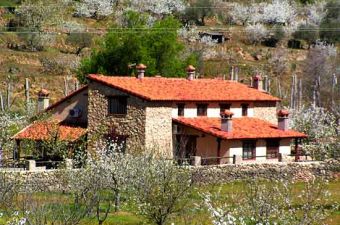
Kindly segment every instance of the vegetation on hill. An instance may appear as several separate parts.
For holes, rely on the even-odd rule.
[[[130,76],[133,72],[133,67],[139,63],[144,63],[148,67],[146,71],[146,75],[180,76],[185,74],[185,67],[189,64],[197,64],[192,59],[191,55],[187,56],[183,55],[184,51],[184,45],[178,41],[177,35],[177,31],[180,27],[179,21],[172,17],[167,17],[162,20],[156,22],[150,27],[147,26],[147,18],[134,12],[127,12],[123,19],[126,25],[126,29],[116,27],[112,27],[108,34],[105,36],[103,41],[99,48],[94,50],[89,58],[84,59],[80,65],[78,78],[81,82],[85,82],[87,74],[98,73],[110,75],[117,75]]]
[[[339,15],[338,11],[339,1],[282,1],[274,0],[249,2],[245,1],[196,1],[174,0],[169,1],[157,0],[158,5],[152,0],[143,1],[137,0],[104,1],[94,0],[61,0],[55,1],[28,0],[11,2],[17,4],[15,8],[1,8],[0,13],[1,17],[0,50],[0,95],[2,99],[1,110],[24,112],[28,104],[35,105],[35,94],[43,87],[51,90],[52,102],[73,90],[78,84],[75,77],[84,83],[87,73],[101,73],[111,75],[134,75],[134,64],[143,63],[147,66],[146,75],[182,76],[186,73],[184,69],[189,63],[196,65],[198,77],[228,77],[232,69],[237,69],[240,81],[250,84],[250,77],[257,73],[267,76],[269,83],[269,92],[283,99],[281,107],[286,106],[298,110],[311,105],[328,109],[338,121],[340,117],[339,66]],[[202,35],[202,32],[221,32],[226,39],[226,43],[218,43],[210,37]],[[25,101],[24,86],[25,78],[29,79],[31,97]]]

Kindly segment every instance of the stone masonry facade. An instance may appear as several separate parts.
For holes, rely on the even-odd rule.
[[[145,129],[146,107],[146,102],[139,98],[129,95],[124,92],[109,87],[96,82],[91,82],[89,85],[89,94],[88,117],[88,136],[90,147],[97,141],[104,137],[102,136],[113,132],[117,135],[127,136],[126,143],[126,152],[133,153],[145,150],[141,148],[145,147]],[[109,115],[108,110],[108,96],[127,96],[127,115]]]
[[[126,151],[130,153],[139,153],[144,152],[148,149],[154,151],[160,151],[167,156],[172,156],[172,125],[171,112],[172,108],[170,103],[156,103],[147,101],[132,95],[128,95],[127,93],[101,84],[96,82],[90,82],[89,87],[88,126],[89,135],[88,135],[90,149],[94,143],[105,135],[113,132],[117,135],[126,136]],[[127,96],[127,115],[108,115],[108,96]]]
[[[254,116],[255,118],[259,118],[267,121],[273,124],[277,124],[277,107],[276,102],[254,102]]]
[[[146,110],[145,133],[145,140],[147,149],[149,149],[161,154],[161,156],[170,158],[173,156],[172,139],[172,119],[171,115],[172,111],[172,104],[164,102],[165,103],[151,103],[147,105]]]

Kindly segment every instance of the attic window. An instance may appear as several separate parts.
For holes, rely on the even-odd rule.
[[[231,104],[226,104],[222,103],[224,104],[220,104],[220,113],[224,112],[226,110],[230,110],[231,106]]]
[[[178,116],[184,116],[184,112],[185,104],[183,103],[181,103],[177,105],[178,107]]]
[[[242,116],[248,116],[248,110],[249,104],[243,104],[241,105],[242,109]]]
[[[197,104],[197,116],[207,116],[207,110],[208,104]]]
[[[127,113],[127,97],[125,96],[112,96],[108,97],[108,113],[112,115],[126,115]]]

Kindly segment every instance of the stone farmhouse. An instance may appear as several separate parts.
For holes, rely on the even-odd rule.
[[[137,67],[138,72],[136,77],[107,76],[92,74],[87,77],[90,83],[50,106],[48,92],[43,89],[39,94],[39,108],[48,112],[58,125],[58,133],[60,140],[66,140],[72,143],[86,136],[89,150],[93,143],[99,139],[114,139],[123,144],[123,151],[128,152],[155,151],[169,157],[180,159],[187,158],[193,158],[199,161],[199,157],[213,160],[208,164],[217,163],[229,163],[236,160],[245,162],[254,161],[278,161],[279,157],[292,154],[292,150],[298,153],[298,142],[307,135],[288,128],[288,111],[277,109],[279,99],[267,93],[262,89],[263,83],[259,75],[253,77],[252,87],[235,81],[216,79],[195,79],[195,68],[190,65],[187,69],[187,78],[144,77],[146,66],[140,63]],[[39,121],[31,124],[13,137],[17,142],[18,148],[14,155],[19,157],[21,142],[26,139],[34,140],[40,142],[49,137],[50,121]]]

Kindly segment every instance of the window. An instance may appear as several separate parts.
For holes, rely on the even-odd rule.
[[[246,104],[242,104],[241,107],[242,105],[242,116],[248,116],[248,106],[250,105]]]
[[[266,156],[267,154],[267,159],[276,158],[278,158],[279,148],[280,144],[280,140],[274,139],[271,139],[267,140],[267,151]]]
[[[127,113],[127,97],[125,96],[115,96],[113,97],[109,97],[108,100],[108,110],[109,114],[124,115]]]
[[[256,146],[256,142],[254,141],[246,141],[244,142],[243,143],[243,158],[244,160],[251,159],[255,159]]]
[[[207,116],[207,106],[209,105],[205,104],[198,104],[197,107],[197,116]]]
[[[224,112],[226,110],[230,110],[231,106],[231,104],[220,104],[220,113]]]
[[[181,104],[183,103],[177,105],[178,107],[178,116],[184,116],[184,112],[185,104]]]

